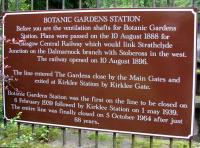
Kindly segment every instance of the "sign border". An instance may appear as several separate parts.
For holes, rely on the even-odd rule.
[[[131,134],[150,136],[173,138],[189,139],[193,136],[194,120],[195,101],[196,87],[196,59],[197,53],[196,55],[197,49],[197,12],[192,8],[184,9],[186,8],[178,8],[180,9],[174,8],[157,8],[159,9],[152,8],[142,9],[144,8],[139,9],[135,8],[121,8],[119,9],[90,9],[80,10],[78,9],[72,10],[50,11],[41,11],[27,12],[23,12],[5,13],[3,17],[3,34],[2,53],[2,73],[5,77],[4,70],[5,66],[4,59],[5,59],[4,52],[5,32],[4,30],[5,26],[4,21],[6,17],[6,16],[13,15],[35,14],[47,14],[66,13],[74,13],[103,12],[134,12],[147,11],[145,12],[154,11],[160,12],[165,11],[169,12],[182,11],[187,11],[191,12],[194,16],[194,40],[193,59],[193,74],[192,101],[192,108],[191,121],[191,125],[190,134],[187,136],[182,136],[166,135],[160,134],[146,133],[138,132],[122,131],[105,129],[93,128],[86,127],[72,126],[65,125],[59,124],[53,124],[49,123],[37,122],[22,120],[16,120],[17,122],[42,125],[47,125],[57,127],[73,128],[77,129],[90,130],[106,132],[113,132]],[[6,116],[5,101],[5,83],[4,78],[3,76],[3,89],[2,87],[3,95],[3,103],[4,119],[9,120],[11,120]]]

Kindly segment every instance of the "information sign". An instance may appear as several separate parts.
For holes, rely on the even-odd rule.
[[[6,13],[3,18],[4,26],[3,24],[4,41],[3,46],[4,68],[3,73],[13,81],[4,81],[4,103],[5,117],[8,119],[15,117],[18,112],[23,112],[19,121],[23,122],[45,124],[59,126],[126,133],[183,138],[188,138],[192,137],[194,109],[195,83],[196,51],[196,31],[197,17],[196,12],[192,9],[110,9],[108,10],[85,10]]]

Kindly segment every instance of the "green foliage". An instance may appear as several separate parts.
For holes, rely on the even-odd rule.
[[[19,10],[23,10],[22,11],[26,10],[30,10],[30,6],[29,1],[25,0],[20,0],[19,3]],[[9,0],[8,3],[8,10],[12,11],[16,11],[17,5],[15,0]]]
[[[70,8],[73,9],[74,8],[78,8],[79,6],[79,0],[65,0],[65,6],[66,8]]]
[[[98,136],[98,141],[102,142],[111,141],[112,139],[113,138],[106,133],[99,133]],[[124,137],[120,135],[116,137],[116,144],[117,148],[119,147],[120,148],[121,143],[123,142],[124,138]],[[96,137],[95,133],[90,133],[92,134],[88,134],[87,137],[89,140],[93,140],[93,142],[96,138]]]
[[[86,8],[96,8],[96,0],[85,0],[83,3],[83,7]]]
[[[22,147],[20,148],[27,147],[35,147],[36,143],[37,145],[37,147],[43,147],[38,144],[39,143],[43,145],[46,142],[52,141],[58,138],[59,134],[59,130],[54,128],[50,129],[49,129],[45,126],[35,128],[35,130],[33,134],[32,133],[30,126],[21,125],[20,131],[21,135],[18,139],[17,134],[18,136],[17,124],[16,120],[20,119],[20,117],[22,113],[20,112],[14,118],[7,122],[6,127],[1,121],[0,124],[0,147]],[[47,145],[46,147],[48,147]]]
[[[115,7],[122,8],[129,8],[133,5],[132,4],[131,0],[101,0],[101,2],[100,3],[102,8],[111,8]]]
[[[200,0],[196,0],[195,2],[195,6],[199,9],[200,9]]]
[[[191,3],[191,1],[189,0],[175,0],[175,6],[178,7],[189,7]]]
[[[25,145],[27,145],[34,140],[33,139],[33,138],[31,134],[29,135],[23,135],[18,138],[15,138],[8,143],[9,144],[3,144],[3,146],[10,147],[17,147],[15,146],[20,147],[25,147]]]
[[[111,136],[110,138],[109,135],[105,133],[101,133],[99,134],[98,135],[98,140],[101,141],[111,140]],[[94,134],[96,133],[92,133],[88,135],[87,134],[87,138],[91,140],[95,140],[96,135]]]
[[[188,142],[182,140],[178,140],[179,141],[175,141],[173,144],[173,147],[182,148],[189,148],[189,146]]]
[[[50,128],[49,131],[48,135],[48,139],[49,141],[53,141],[59,137],[60,135],[60,129],[54,128]]]
[[[15,143],[18,143],[19,139],[15,138],[16,136],[17,138],[17,124],[16,120],[19,119],[22,113],[20,112],[15,116],[17,117],[15,117],[8,122],[7,123],[4,127],[4,125],[2,122],[0,125],[0,132],[1,130],[0,135],[1,139],[3,139],[1,143],[0,141],[0,146],[10,147],[14,147]]]
[[[152,1],[146,0],[138,0],[137,6],[140,7],[151,7],[152,5]]]
[[[146,139],[141,138],[137,138],[135,142],[135,147],[140,148],[144,148],[149,147],[150,143],[149,142],[149,138],[144,138]],[[169,147],[169,140],[156,139],[156,137],[153,141],[153,148]],[[178,148],[189,148],[189,144],[188,141],[180,140],[176,140],[173,142],[173,146],[171,147]],[[195,145],[197,145],[196,143]]]
[[[35,129],[33,136],[34,134],[34,138],[36,141],[45,142],[51,141],[59,137],[59,130],[55,128],[52,128],[48,129],[47,126],[42,126],[40,127]]]
[[[44,0],[40,1],[42,0],[36,0],[38,1],[35,0],[34,3],[34,10],[45,10],[46,8],[46,1]]]
[[[36,139],[41,142],[48,142],[49,141],[48,136],[49,130],[46,126],[42,126],[42,127],[36,129],[34,135],[35,139]]]
[[[139,148],[145,147],[149,147],[150,143],[149,142],[149,138],[145,139],[138,138],[135,143],[135,146]],[[158,139],[154,139],[153,142],[153,148],[157,148],[164,147],[166,146],[166,148],[168,144],[167,141]]]
[[[120,8],[127,8],[132,7],[132,2],[134,1],[128,0],[101,0],[101,7],[104,8],[111,8],[115,7]],[[189,7],[191,5],[191,1],[189,0],[155,0],[156,6],[157,7],[168,7],[172,6],[181,7]],[[135,6],[140,7],[148,7],[146,8],[151,7],[153,6],[153,0],[134,0],[135,4]],[[200,6],[200,0],[196,0],[196,5]]]
[[[170,4],[167,4],[167,1],[165,0],[159,0],[157,1],[156,2],[156,7],[165,7]]]
[[[117,148],[120,148],[122,143],[124,139],[125,138],[121,136],[117,136],[116,140],[116,144]]]
[[[197,74],[200,75],[200,69],[197,69]]]

